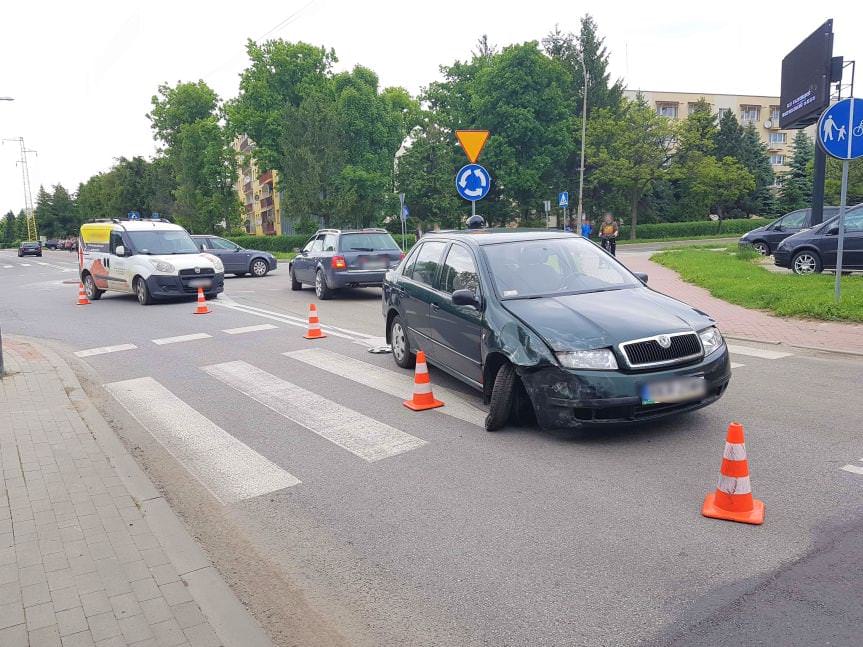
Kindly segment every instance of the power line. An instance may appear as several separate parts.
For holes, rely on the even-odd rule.
[[[14,141],[19,143],[20,147],[21,158],[18,163],[21,165],[24,191],[25,207],[25,220],[27,228],[27,235],[29,240],[37,240],[38,234],[35,212],[33,205],[28,162],[27,157],[27,153],[37,153],[37,151],[26,148],[23,137],[11,139],[5,137],[3,141]]]

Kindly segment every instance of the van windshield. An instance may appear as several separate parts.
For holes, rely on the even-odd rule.
[[[183,230],[155,230],[151,231],[132,231],[126,233],[136,253],[154,255],[187,254],[199,253],[198,249],[188,233]]]

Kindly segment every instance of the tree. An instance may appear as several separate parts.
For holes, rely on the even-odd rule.
[[[689,214],[689,218],[701,218],[715,209],[721,220],[724,215],[725,206],[736,203],[755,189],[755,179],[739,161],[731,157],[726,157],[719,160],[712,156],[697,153],[678,163],[672,172],[677,175],[681,189],[681,206],[684,212]]]
[[[715,137],[715,144],[714,153],[717,158],[731,157],[738,158],[741,153],[743,135],[743,131],[733,111],[727,109],[718,120],[718,130]]]
[[[28,240],[28,231],[26,215],[23,209],[21,209],[15,219],[14,230],[14,241],[18,242]]]
[[[715,116],[710,105],[704,98],[700,98],[692,107],[686,119],[681,122],[677,136],[677,152],[679,160],[685,160],[688,156],[697,154],[701,156],[712,155],[716,146],[715,142],[718,132]]]
[[[842,162],[828,156],[825,176],[825,204],[839,205],[841,188]],[[863,160],[851,160],[849,166],[848,183],[846,201],[849,206],[863,202]]]
[[[620,192],[628,205],[630,216],[630,234],[633,240],[636,236],[639,203],[658,178],[667,172],[667,166],[672,159],[677,124],[659,115],[640,97],[635,101],[625,102],[619,115],[607,108],[595,112],[588,126],[589,161],[591,170],[587,181],[594,187],[601,185],[611,192]]]
[[[753,213],[764,216],[772,215],[775,211],[775,199],[771,189],[775,179],[768,152],[754,124],[750,123],[744,130],[742,135],[739,153],[734,156],[753,177],[754,181],[754,188],[749,194],[738,201],[738,207],[748,215]]]
[[[2,222],[0,222],[0,241],[5,245],[11,245],[15,240],[15,215],[10,209],[3,217]]]
[[[44,187],[40,185],[37,195],[34,209],[36,220],[40,234],[54,238],[57,234],[56,230],[57,228],[55,221],[53,210],[53,196]]]
[[[808,206],[811,202],[812,180],[810,163],[814,156],[814,146],[812,141],[802,128],[796,133],[793,143],[793,150],[790,165],[790,170],[782,176],[778,205],[780,212],[785,213]]]

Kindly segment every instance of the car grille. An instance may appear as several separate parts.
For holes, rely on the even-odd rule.
[[[664,348],[658,341],[659,336],[653,338],[622,343],[621,347],[630,368],[642,368],[684,363],[701,357],[702,351],[700,341],[696,333],[667,334],[670,342],[669,348]]]
[[[179,271],[179,275],[184,291],[192,293],[197,292],[197,288],[190,285],[190,282],[199,279],[214,279],[215,275],[214,270],[202,268],[199,273],[192,269],[183,269]]]

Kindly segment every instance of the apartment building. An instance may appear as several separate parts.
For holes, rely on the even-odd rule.
[[[779,130],[779,112],[780,98],[775,96],[741,95],[652,91],[640,91],[627,89],[624,94],[628,99],[635,99],[639,92],[649,105],[655,107],[658,114],[675,119],[683,119],[692,111],[699,100],[703,98],[720,118],[726,111],[732,111],[743,127],[753,123],[767,148],[773,170],[778,174],[788,170],[792,151],[792,142],[796,131]],[[807,131],[812,138],[814,131],[811,127]]]
[[[239,155],[239,163],[236,190],[244,206],[244,224],[247,233],[251,235],[277,235],[293,233],[293,229],[281,209],[282,195],[276,188],[278,184],[277,172],[270,170],[261,173],[250,154],[254,145],[248,137],[241,137],[234,141],[234,148]]]

